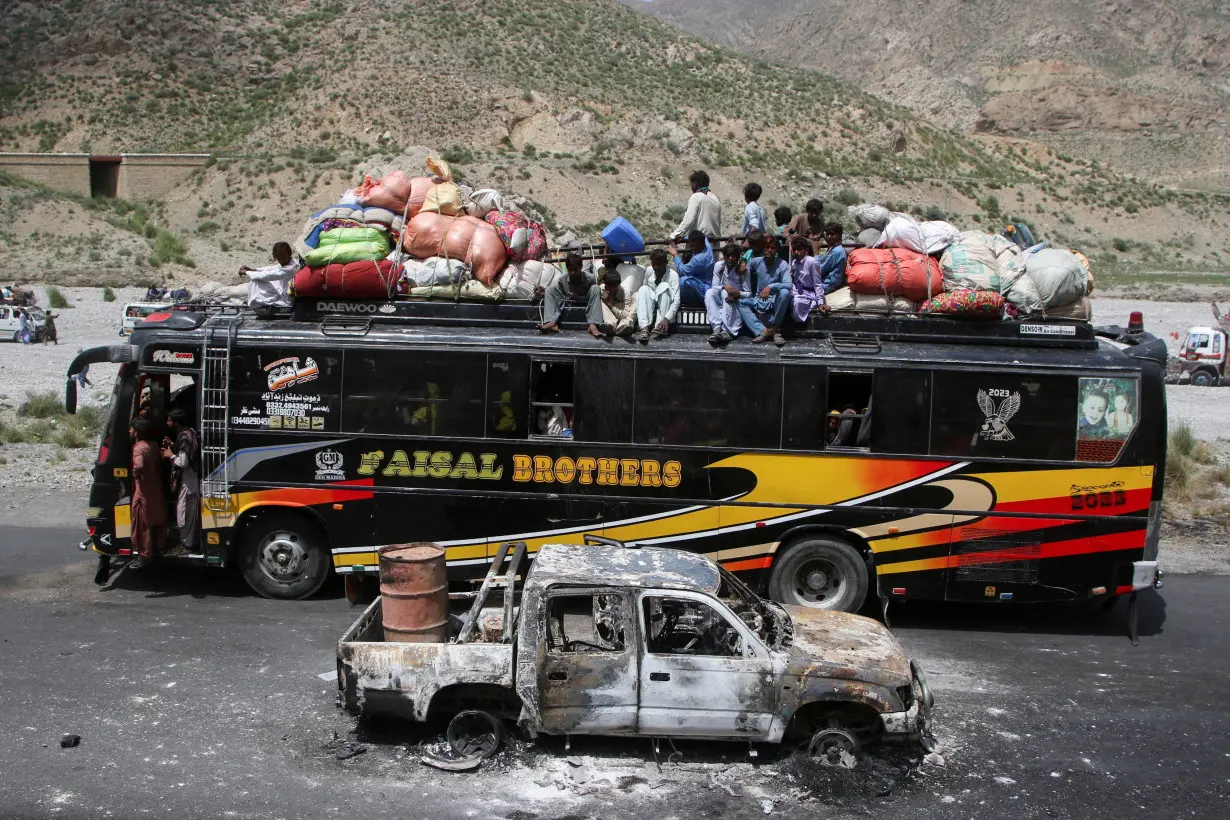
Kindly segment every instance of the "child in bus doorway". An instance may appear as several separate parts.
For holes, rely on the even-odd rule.
[[[138,569],[154,559],[165,546],[167,513],[165,497],[162,482],[160,452],[155,443],[158,428],[150,418],[139,417],[132,420],[130,428],[130,439],[134,442],[131,460],[131,474],[132,486],[130,511],[132,549],[139,555],[130,565],[130,569]]]

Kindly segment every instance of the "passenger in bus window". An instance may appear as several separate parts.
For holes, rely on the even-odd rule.
[[[441,392],[438,383],[428,381],[425,386],[426,398],[420,400],[419,406],[411,412],[409,422],[412,430],[421,435],[437,435]]]
[[[739,311],[744,325],[754,334],[753,343],[757,344],[772,341],[779,347],[786,343],[781,328],[791,304],[792,284],[787,264],[777,258],[776,242],[769,242],[765,245],[763,258],[752,260],[748,270],[755,278],[757,291],[755,296],[739,300]]]
[[[722,249],[723,259],[714,266],[711,285],[705,296],[706,314],[713,334],[707,339],[711,345],[718,346],[725,345],[737,336],[742,328],[742,321],[738,307],[740,299],[751,297],[751,283],[747,260],[742,259],[740,246],[730,243]]]
[[[638,342],[647,343],[651,337],[655,339],[668,335],[670,326],[676,315],[681,302],[679,274],[670,267],[668,254],[661,248],[655,248],[650,255],[650,266],[646,273],[644,283],[636,297],[636,309],[637,323],[640,329],[636,337]]]
[[[845,286],[848,255],[846,250],[842,243],[842,236],[843,230],[841,224],[836,222],[830,222],[825,227],[825,238],[828,248],[822,259],[821,272],[824,294],[829,294]]]
[[[130,569],[138,569],[154,559],[165,547],[166,537],[167,508],[162,481],[162,466],[159,449],[155,443],[159,437],[157,425],[149,418],[139,417],[132,420],[129,433],[133,444],[131,463],[132,489],[130,504],[131,536],[132,548],[138,557],[131,562]]]
[[[559,278],[544,292],[543,307],[543,323],[538,327],[541,333],[556,333],[560,330],[559,319],[566,304],[585,303],[589,334],[596,337],[602,336],[597,327],[602,320],[599,289],[592,274],[585,271],[580,242],[573,242],[566,246],[565,276]]]

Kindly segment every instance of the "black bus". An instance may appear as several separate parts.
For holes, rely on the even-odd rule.
[[[1140,330],[1103,329],[1072,321],[959,322],[944,319],[818,316],[783,349],[738,344],[714,351],[699,333],[679,332],[652,345],[535,334],[524,306],[300,300],[292,317],[187,306],[150,316],[125,344],[85,351],[70,367],[69,409],[76,405],[72,376],[91,361],[121,362],[89,500],[89,541],[105,560],[130,557],[129,419],[144,405],[155,418],[170,404],[194,408],[202,444],[202,547],[181,559],[211,566],[238,564],[251,587],[266,597],[301,598],[318,590],[332,570],[356,579],[377,571],[377,545],[426,540],[445,546],[453,585],[480,579],[501,542],[580,543],[588,533],[636,545],[664,545],[708,554],[781,603],[856,611],[869,593],[882,598],[1029,602],[1113,597],[1155,583],[1166,439],[1164,344]],[[704,323],[684,310],[680,329]]]

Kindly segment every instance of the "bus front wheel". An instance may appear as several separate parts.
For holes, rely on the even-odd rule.
[[[252,524],[245,533],[240,564],[243,576],[251,588],[263,597],[292,600],[303,599],[315,593],[327,580],[331,566],[327,540],[321,528],[304,517],[284,514],[266,514]]]
[[[855,613],[860,610],[866,597],[869,583],[867,565],[857,551],[847,543],[838,539],[816,536],[795,543],[775,560],[769,583],[769,592],[772,599],[782,604]]]

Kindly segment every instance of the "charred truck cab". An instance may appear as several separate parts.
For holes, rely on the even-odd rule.
[[[390,301],[340,303],[300,299],[292,315],[258,317],[251,312],[188,305],[148,317],[124,345],[86,350],[70,368],[70,378],[91,361],[122,364],[95,468],[88,520],[94,550],[122,558],[130,551],[128,422],[145,402],[155,416],[171,406],[191,405],[201,439],[202,547],[181,559],[211,566],[238,565],[251,587],[266,596],[298,599],[318,589],[332,571],[352,579],[375,579],[378,545],[430,540],[446,547],[450,582],[461,589],[479,583],[499,544],[524,540],[531,555],[547,543],[582,543],[587,534],[703,553],[778,603],[858,612],[866,598],[1033,602],[1113,598],[1154,584],[1166,446],[1165,345],[1137,327],[1102,329],[1064,320],[963,322],[947,319],[815,315],[785,349],[735,344],[716,354],[706,343],[704,315],[683,310],[676,333],[648,345],[596,342],[580,334],[537,335],[532,305]]]

